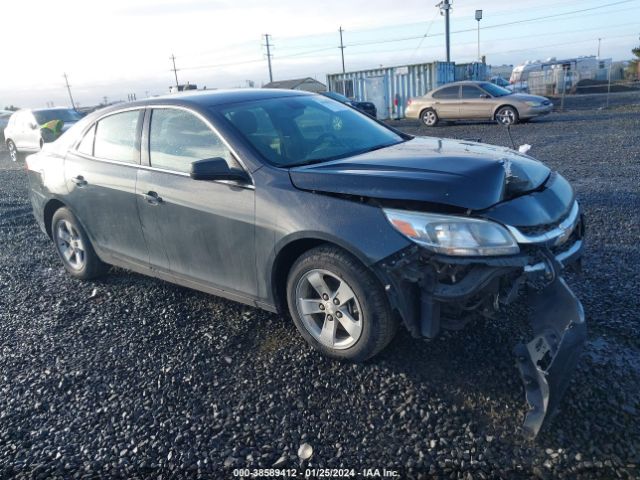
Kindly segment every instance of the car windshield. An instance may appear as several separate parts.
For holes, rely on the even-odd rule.
[[[481,83],[481,87],[486,91],[493,97],[500,97],[512,94],[512,92],[504,88],[494,84],[490,83]]]
[[[61,120],[66,123],[69,122],[76,122],[82,118],[80,114],[74,110],[68,109],[57,109],[53,110],[48,110],[34,111],[33,113],[35,117],[38,124],[41,125],[53,120]]]
[[[320,95],[303,95],[246,102],[214,107],[266,161],[275,166],[288,167],[322,162],[352,156],[404,142],[405,138],[367,116],[343,104]]]

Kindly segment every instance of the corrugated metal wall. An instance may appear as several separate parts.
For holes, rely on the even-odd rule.
[[[474,80],[481,81],[490,79],[491,75],[491,67],[487,64],[476,62],[471,63],[459,64],[455,64],[455,81]]]
[[[439,62],[394,67],[390,67],[338,74],[331,74],[327,76],[327,83],[329,90],[342,93],[342,81],[353,82],[352,93],[348,90],[347,95],[352,97],[358,101],[367,101],[375,103],[378,110],[378,118],[383,119],[392,118],[396,119],[403,118],[408,98],[420,96],[441,85],[454,81],[455,69],[455,63]]]

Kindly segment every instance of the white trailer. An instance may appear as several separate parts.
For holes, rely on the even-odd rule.
[[[515,67],[512,72],[510,79],[511,88],[517,92],[529,92],[529,87],[528,83],[530,74],[534,72],[543,72],[533,75],[537,77],[553,75],[553,77],[557,77],[557,71],[564,72],[565,82],[565,88],[569,89],[580,80],[585,79],[599,79],[611,67],[611,58],[605,59],[601,59],[594,56],[585,56],[558,60],[554,57],[543,61],[538,60],[534,61],[528,61]]]

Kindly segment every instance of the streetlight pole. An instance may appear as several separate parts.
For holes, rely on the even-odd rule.
[[[481,61],[480,46],[480,20],[482,19],[482,15],[483,11],[481,10],[476,10],[475,13],[475,18],[477,22],[477,43],[478,57],[478,61]]]

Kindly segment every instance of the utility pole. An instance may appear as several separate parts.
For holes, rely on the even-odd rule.
[[[451,0],[443,0],[437,5],[440,9],[441,16],[443,13],[445,17],[445,26],[446,48],[446,61],[450,63],[450,20]]]
[[[177,74],[177,70],[175,62],[175,56],[173,53],[170,58],[172,60],[173,66],[173,70],[175,78],[176,88],[179,88],[179,86]]]
[[[72,108],[75,110],[76,108],[71,92],[70,87],[68,80],[67,74],[65,73],[63,73],[63,74],[68,92],[70,99]]]
[[[270,48],[274,45],[270,44],[270,35],[268,34],[264,34],[265,40],[265,44],[267,52],[268,67],[269,71],[269,75],[270,83],[273,82],[272,68],[271,61],[272,54],[270,52]]]
[[[601,46],[601,40],[603,39],[599,38],[598,39],[598,46],[597,57],[599,60],[600,56]]]
[[[478,59],[479,63],[481,61],[480,48],[480,21],[482,18],[482,10],[476,10],[475,13],[475,18],[477,22],[478,26],[477,33],[477,39]]]
[[[343,42],[343,30],[341,26],[339,27],[340,41],[341,56],[342,64],[342,71],[343,75],[342,80],[342,94],[346,96],[345,74],[346,72],[345,67],[344,54],[344,50],[345,48]]]

